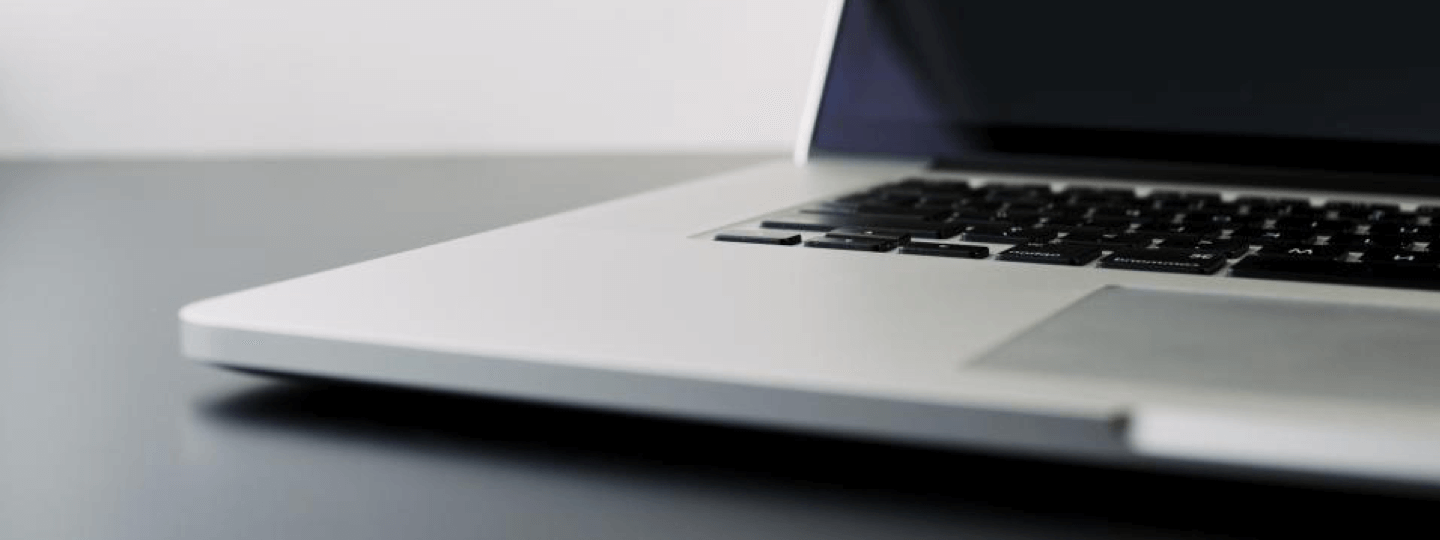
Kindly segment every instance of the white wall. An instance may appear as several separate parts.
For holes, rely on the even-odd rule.
[[[480,151],[783,150],[793,141],[827,0],[5,0],[0,1],[0,156],[469,152]]]

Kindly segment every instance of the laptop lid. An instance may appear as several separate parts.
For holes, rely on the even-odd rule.
[[[1225,1],[1183,4],[1129,0],[1086,2],[1051,0],[848,0],[837,8],[835,32],[808,145],[809,153],[930,158],[939,166],[1127,176],[1353,190],[1440,193],[1440,69],[1431,52],[1439,42],[1429,26],[1440,12],[1440,4],[1418,2],[1346,3]]]

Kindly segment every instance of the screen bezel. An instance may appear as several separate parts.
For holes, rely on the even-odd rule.
[[[1074,147],[1047,154],[1010,154],[983,151],[980,147],[1004,138],[980,137],[986,142],[964,155],[944,155],[899,152],[881,147],[823,148],[816,143],[825,127],[825,98],[845,22],[848,0],[832,0],[829,6],[801,134],[794,156],[799,164],[821,156],[856,158],[924,160],[940,170],[975,170],[1072,176],[1098,176],[1166,182],[1199,182],[1282,188],[1426,195],[1440,195],[1440,158],[1431,170],[1415,170],[1421,154],[1431,150],[1440,157],[1440,145],[1431,145],[1336,139],[1261,138],[1219,134],[1127,133],[1077,128],[1051,128],[1004,126],[973,126],[964,129],[978,133],[1026,133],[1038,129],[1040,144],[1057,148],[1072,136],[1126,138],[1155,141],[1204,141],[1240,150],[1227,161],[1213,156],[1197,160],[1195,156],[1140,159],[1104,155],[1096,144],[1088,152]],[[1263,152],[1266,146],[1285,149],[1284,165],[1260,164],[1243,158]],[[1294,157],[1308,153],[1325,156],[1347,156],[1352,163],[1308,163]],[[1380,156],[1371,162],[1386,165],[1373,170],[1358,169],[1353,157],[1368,151]]]

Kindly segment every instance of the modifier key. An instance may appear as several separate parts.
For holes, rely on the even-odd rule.
[[[963,234],[962,239],[967,241],[976,242],[1015,244],[1021,244],[1043,242],[1053,239],[1057,234],[1052,230],[1031,228],[1019,226],[1002,227],[988,226],[975,226]]]
[[[1236,258],[1247,253],[1249,248],[1248,244],[1230,240],[1220,240],[1204,239],[1192,241],[1177,239],[1168,239],[1161,242],[1158,247],[1167,248],[1219,252],[1230,258]]]
[[[1361,257],[1360,262],[1375,265],[1382,265],[1386,264],[1412,266],[1433,266],[1440,265],[1440,256],[1432,252],[1421,252],[1384,248],[1374,248],[1365,251]]]
[[[852,238],[866,240],[881,240],[890,241],[898,244],[910,241],[911,235],[903,231],[895,231],[884,229],[878,229],[858,227],[843,227],[832,230],[826,234],[826,236],[836,238]]]
[[[850,238],[819,237],[805,242],[806,247],[878,252],[890,251],[896,247],[895,242],[884,240],[873,240]]]
[[[905,254],[963,258],[983,259],[989,256],[989,249],[984,246],[980,246],[957,244],[931,243],[921,242],[912,242],[901,246],[899,252]]]
[[[1100,257],[1102,251],[1095,247],[1079,245],[1045,244],[1028,244],[1017,246],[1006,250],[998,255],[997,259],[1008,261],[1077,266],[1086,265]]]
[[[772,231],[728,230],[717,234],[714,239],[718,241],[751,243],[777,245],[795,245],[800,243],[801,235],[792,233]]]
[[[1226,258],[1223,253],[1208,251],[1197,251],[1158,249],[1127,249],[1116,251],[1101,261],[1099,266],[1105,268],[1208,275],[1216,272],[1225,265]]]
[[[1243,227],[1232,232],[1232,238],[1239,241],[1244,241],[1253,245],[1288,244],[1298,244],[1314,242],[1315,236],[1314,231],[1285,230],[1263,229],[1255,227]]]
[[[965,226],[957,223],[894,219],[860,215],[798,214],[783,217],[767,219],[762,222],[761,227],[769,229],[779,229],[826,232],[843,227],[856,227],[875,228],[908,233],[916,237],[939,238],[948,238],[958,234]]]
[[[1109,250],[1144,246],[1152,242],[1151,238],[1131,233],[1124,233],[1085,231],[1073,231],[1058,241],[1065,244],[1100,248]]]

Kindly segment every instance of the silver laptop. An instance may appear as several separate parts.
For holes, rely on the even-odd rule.
[[[972,0],[850,0],[833,6],[796,157],[556,216],[195,303],[181,310],[184,352],[200,361],[257,372],[308,376],[1115,466],[1427,489],[1440,487],[1440,68],[1434,63],[1431,3],[1374,8],[1303,3],[1007,2]]]

